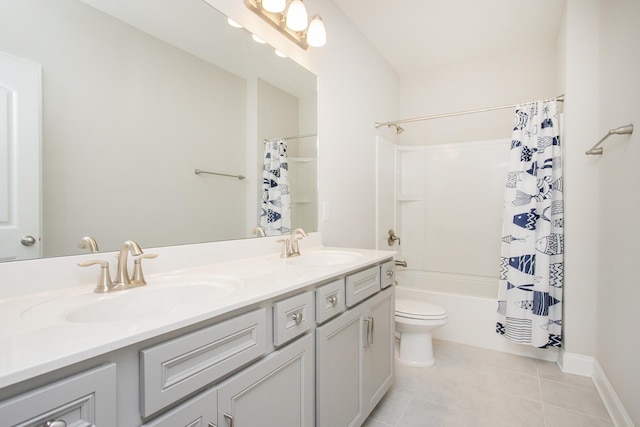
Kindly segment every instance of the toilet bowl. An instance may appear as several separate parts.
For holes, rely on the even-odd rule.
[[[431,366],[436,362],[433,356],[432,335],[432,331],[446,324],[448,319],[447,313],[445,309],[439,306],[425,302],[406,299],[397,299],[395,302],[395,326],[396,330],[400,335],[400,350],[398,362],[414,366]]]

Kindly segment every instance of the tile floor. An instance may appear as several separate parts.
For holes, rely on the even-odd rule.
[[[543,361],[446,341],[434,341],[436,365],[425,368],[410,367],[396,363],[396,382],[367,420],[363,427],[457,427],[529,427],[614,427],[591,379],[584,377],[562,373],[555,363]]]

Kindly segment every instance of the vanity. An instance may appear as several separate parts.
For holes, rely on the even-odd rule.
[[[3,295],[0,304],[0,418],[2,425],[39,426],[179,426],[236,427],[266,425],[289,426],[360,426],[393,382],[394,280],[393,252],[323,247],[318,232],[301,241],[301,256],[281,259],[277,238],[267,238],[153,249],[159,258],[145,261],[146,286],[104,294],[93,293],[98,271],[78,268],[75,263],[92,259],[91,255],[43,260],[33,280],[49,271],[76,285],[64,287],[51,283]],[[18,276],[19,262],[1,266],[0,276],[27,287],[30,279]]]

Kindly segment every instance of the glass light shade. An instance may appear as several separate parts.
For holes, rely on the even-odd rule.
[[[260,44],[266,44],[266,42],[259,37],[254,34],[252,34],[252,39],[256,42]]]
[[[281,50],[275,49],[275,54],[279,57],[283,58],[287,58],[287,55],[280,51]]]
[[[315,47],[323,47],[326,43],[326,30],[323,22],[320,16],[316,15],[312,20],[308,27],[307,34],[307,42],[310,46]]]
[[[270,12],[276,13],[280,13],[284,11],[286,6],[286,0],[262,0],[262,7],[266,10]]]
[[[301,0],[293,0],[289,6],[286,15],[286,24],[288,28],[294,31],[302,31],[306,29],[308,22],[308,16],[306,8]]]

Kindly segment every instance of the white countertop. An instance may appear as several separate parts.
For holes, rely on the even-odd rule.
[[[0,389],[24,380],[151,338],[296,290],[393,257],[394,252],[359,249],[311,247],[301,249],[303,258],[306,251],[335,250],[352,252],[361,255],[357,260],[333,265],[315,266],[300,265],[281,258],[275,253],[198,266],[146,275],[148,286],[105,294],[92,293],[96,284],[41,290],[37,292],[0,298]],[[208,275],[222,278],[238,284],[229,294],[208,302],[199,312],[183,311],[154,315],[141,319],[118,319],[118,312],[113,312],[113,321],[92,323],[72,323],[65,318],[66,309],[65,301],[83,299],[90,303],[101,298],[110,298],[121,292],[142,292],[163,286],[168,276],[177,277],[181,276]],[[97,269],[93,273],[97,277]]]

